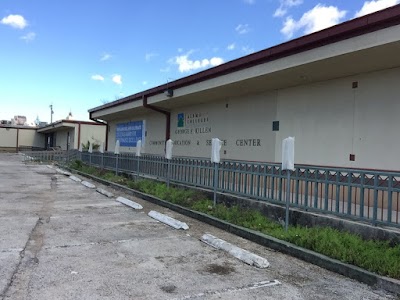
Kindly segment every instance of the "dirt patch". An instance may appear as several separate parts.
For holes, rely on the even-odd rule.
[[[167,285],[165,286],[161,286],[160,289],[165,292],[168,293],[173,293],[176,289],[177,287],[174,285]]]
[[[226,265],[210,264],[206,266],[205,271],[209,273],[221,275],[227,275],[236,271],[235,270],[232,266]]]

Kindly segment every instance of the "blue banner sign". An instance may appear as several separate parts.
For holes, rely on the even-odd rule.
[[[144,136],[145,130],[144,121],[135,121],[133,122],[121,123],[117,124],[116,133],[116,140],[120,140],[120,146],[127,147],[136,147],[137,143],[137,141],[142,140],[142,146],[144,143]]]

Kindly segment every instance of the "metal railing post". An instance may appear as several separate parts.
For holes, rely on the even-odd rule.
[[[285,228],[286,232],[288,230],[289,218],[289,211],[290,193],[290,170],[286,170],[287,174],[286,194],[286,207],[285,224]]]
[[[218,175],[218,163],[214,163],[214,175],[213,177],[214,181],[213,186],[214,184],[214,195],[213,199],[214,207],[216,206],[217,202],[217,193],[218,177],[217,179]]]
[[[118,162],[119,154],[115,154],[116,158],[116,175],[118,175]]]
[[[167,159],[167,188],[171,187],[170,186],[170,161],[171,160]]]
[[[378,176],[375,172],[374,177],[374,195],[373,212],[373,219],[372,223],[375,227],[376,225],[377,218],[378,200]]]
[[[138,180],[140,175],[138,174],[140,174],[139,170],[140,166],[140,156],[137,155],[136,158],[137,156],[137,180]]]

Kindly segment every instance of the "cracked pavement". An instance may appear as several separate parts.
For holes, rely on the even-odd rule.
[[[21,155],[2,153],[0,160],[0,299],[231,299],[397,299],[393,295],[370,287],[291,257],[261,246],[169,210],[104,186],[98,186],[114,193],[115,198],[109,198],[70,179],[45,165],[23,163]],[[268,259],[271,265],[268,269],[259,269],[245,264],[226,253],[212,248],[198,240],[205,233],[209,233]],[[188,231],[175,230],[147,216],[149,210],[155,210],[187,223],[190,227]],[[141,204],[145,209],[136,211],[114,200],[119,196],[123,196]],[[275,286],[274,279],[282,283]]]

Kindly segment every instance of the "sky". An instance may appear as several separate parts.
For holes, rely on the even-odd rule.
[[[54,108],[53,121],[66,118],[70,111],[76,120],[89,120],[88,110],[106,103],[201,71],[287,41],[384,8],[398,4],[400,0],[316,0],[150,0],[144,1],[116,0],[0,0],[0,120],[9,120],[16,115],[25,115],[31,124],[38,116],[41,121],[50,122],[50,104]]]

